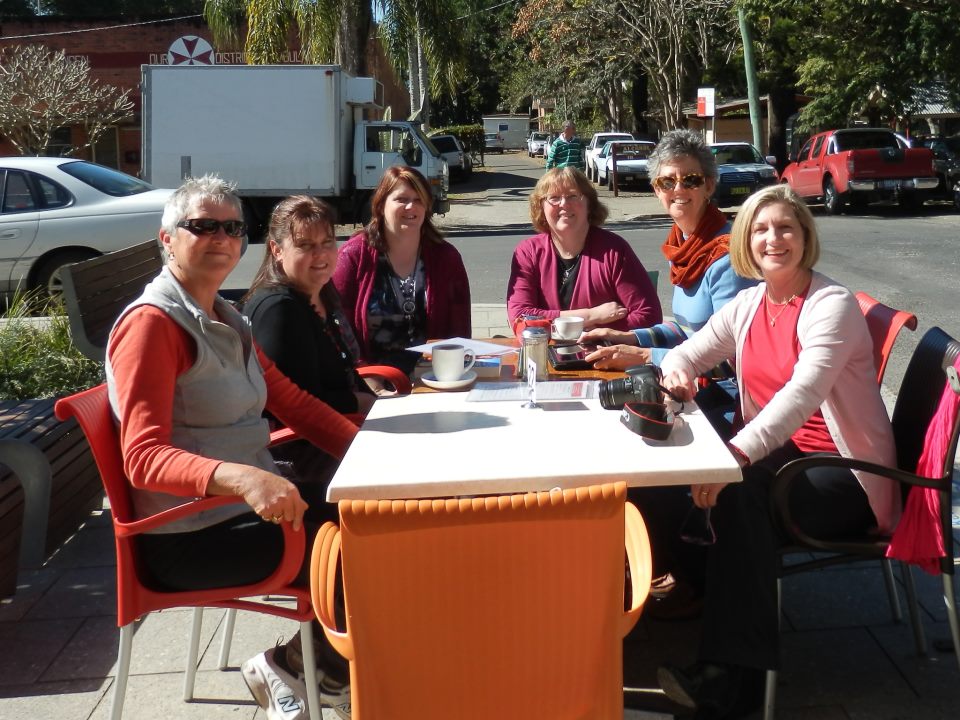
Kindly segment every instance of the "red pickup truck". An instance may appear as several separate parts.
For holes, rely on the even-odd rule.
[[[895,199],[905,208],[916,209],[929,197],[939,182],[934,169],[932,151],[927,148],[911,148],[892,130],[869,128],[854,128],[823,132],[811,137],[783,171],[781,179],[805,199],[822,200],[828,214],[839,214],[847,203],[861,206],[874,200]]]

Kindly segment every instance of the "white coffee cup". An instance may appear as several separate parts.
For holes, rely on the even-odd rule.
[[[551,333],[553,338],[559,340],[577,340],[583,332],[584,326],[584,318],[576,316],[560,316],[554,319],[551,328]]]
[[[473,352],[458,344],[437,344],[431,349],[433,374],[436,379],[442,382],[449,382],[461,379],[466,372],[472,368],[475,362],[475,357]]]

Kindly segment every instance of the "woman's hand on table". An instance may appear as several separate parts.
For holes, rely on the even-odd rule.
[[[602,343],[628,345],[637,345],[637,339],[635,334],[630,331],[621,331],[610,328],[597,328],[583,332],[578,341],[583,344],[590,345],[594,345]]]
[[[207,490],[209,495],[238,495],[264,520],[276,523],[287,521],[292,523],[295,531],[302,527],[302,519],[307,506],[295,485],[283,477],[252,466],[226,462],[219,465],[209,483]]]
[[[618,345],[602,346],[586,356],[585,360],[592,363],[594,368],[604,370],[624,370],[630,367],[650,362],[651,354],[649,349],[622,344]]]
[[[691,485],[691,498],[694,504],[698,507],[704,509],[710,508],[716,505],[719,493],[726,487],[728,483],[713,483],[709,484],[695,484]]]

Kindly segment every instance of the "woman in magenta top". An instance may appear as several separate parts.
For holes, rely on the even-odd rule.
[[[471,336],[471,308],[469,282],[460,253],[445,240],[431,222],[432,194],[427,180],[414,168],[394,166],[387,169],[372,199],[372,220],[362,231],[350,239],[340,250],[333,281],[345,311],[357,333],[364,361],[394,366],[410,374],[420,355],[404,349],[424,343],[428,339]]]
[[[786,184],[758,191],[745,202],[733,226],[729,253],[736,273],[763,281],[741,292],[690,339],[668,353],[662,364],[665,386],[686,398],[692,397],[697,376],[723,359],[735,356],[744,424],[729,441],[728,447],[741,466],[743,482],[730,484],[693,484],[692,500],[699,508],[710,509],[717,540],[709,549],[699,663],[687,669],[663,667],[657,675],[663,690],[676,702],[698,710],[696,717],[734,718],[760,704],[763,672],[778,666],[777,549],[790,540],[770,508],[769,489],[774,475],[786,462],[814,454],[834,454],[887,466],[895,463],[892,431],[876,379],[871,338],[859,306],[850,291],[812,269],[820,254],[816,227],[810,211]],[[790,500],[792,518],[808,535],[828,539],[894,529],[900,514],[900,500],[895,481],[859,471],[823,466],[806,471],[795,484]]]
[[[572,167],[550,169],[538,182],[530,198],[531,221],[540,233],[521,242],[514,253],[507,291],[508,316],[512,324],[522,315],[537,314],[551,320],[559,316],[578,316],[584,318],[586,329],[603,326],[621,330],[652,325],[662,321],[662,311],[656,290],[647,272],[632,249],[623,238],[600,227],[606,218],[607,210],[599,201],[595,190],[582,172]]]

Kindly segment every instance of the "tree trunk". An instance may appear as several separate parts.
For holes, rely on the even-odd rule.
[[[423,31],[419,17],[417,18],[417,41],[418,63],[420,94],[421,121],[425,130],[430,128],[430,79],[428,69],[428,64],[423,45]]]
[[[649,94],[648,79],[641,66],[638,64],[633,66],[633,72],[631,92],[631,105],[633,118],[631,132],[644,136],[649,137],[649,123],[646,115],[649,109]]]
[[[768,153],[776,156],[778,170],[782,170],[788,163],[789,148],[787,147],[786,126],[788,120],[798,109],[795,96],[795,88],[791,86],[786,87],[779,85],[775,88],[771,88],[768,94],[767,110],[768,118]]]
[[[371,20],[371,6],[367,0],[354,0],[343,4],[341,10],[341,22],[337,34],[336,51],[337,59],[343,70],[354,77],[367,75],[367,46],[369,37]]]

